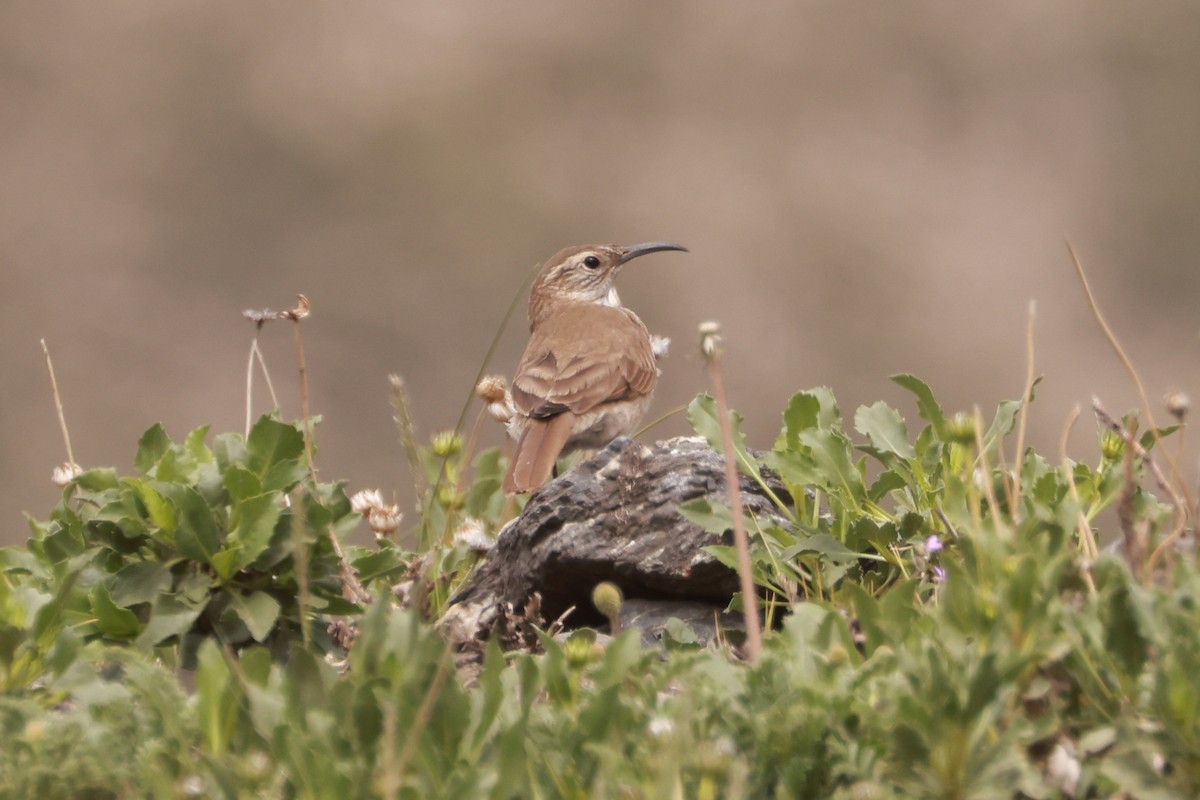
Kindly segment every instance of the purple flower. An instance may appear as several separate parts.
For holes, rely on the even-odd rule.
[[[936,583],[944,582],[946,575],[945,570],[939,566],[935,566],[932,568],[933,580]]]
[[[930,554],[937,552],[943,549],[943,545],[938,535],[934,534],[928,537],[925,542],[924,545],[926,552]]]

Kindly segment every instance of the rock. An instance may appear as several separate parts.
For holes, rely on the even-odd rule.
[[[732,543],[732,531],[717,536],[682,518],[677,509],[682,502],[710,496],[717,502],[728,505],[723,459],[702,438],[675,438],[647,447],[624,436],[533,493],[522,514],[503,529],[485,563],[452,600],[442,623],[451,640],[469,649],[468,642],[483,642],[501,619],[533,621],[527,609],[532,598],[543,622],[563,618],[565,628],[601,624],[605,621],[591,606],[590,595],[597,582],[613,581],[628,599],[655,601],[659,606],[644,624],[631,622],[652,635],[663,626],[671,602],[682,601],[680,616],[708,619],[725,608],[738,586],[737,574],[704,551],[705,546]],[[785,519],[755,481],[743,475],[739,481],[746,512],[761,518]],[[767,474],[768,486],[785,502],[792,500],[776,477]]]

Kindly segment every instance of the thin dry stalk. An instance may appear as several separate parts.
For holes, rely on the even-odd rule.
[[[983,478],[982,482],[985,498],[987,499],[997,534],[1002,534],[1006,539],[1011,538],[1009,530],[1005,524],[999,507],[994,489],[991,470],[984,441],[984,421],[980,408],[977,404],[973,409],[976,445],[979,451],[979,463]],[[1003,463],[1002,453],[999,460]],[[1010,512],[1012,506],[1010,501]]]
[[[1015,460],[1010,487],[1009,507],[1014,523],[1018,521],[1017,517],[1020,492],[1021,474],[1023,467],[1029,405],[1032,401],[1035,376],[1034,322],[1036,317],[1036,300],[1031,300],[1028,307],[1026,334],[1026,376],[1022,400],[1022,406],[1019,413]]]
[[[1124,435],[1125,444],[1122,461],[1123,471],[1123,481],[1116,505],[1116,509],[1124,540],[1124,555],[1136,580],[1141,581],[1143,576],[1145,542],[1137,529],[1133,511],[1137,487],[1134,477],[1134,440],[1131,432]]]
[[[1129,374],[1139,395],[1145,417],[1156,446],[1160,444],[1160,436],[1144,386],[1131,360],[1126,354],[1114,333],[1103,317],[1086,277],[1082,264],[1070,242],[1066,243],[1090,307],[1106,338]],[[1173,489],[1168,489],[1176,510],[1176,526],[1167,541],[1173,541],[1183,534],[1192,511],[1189,505],[1182,502],[1178,493]],[[1167,452],[1167,457],[1173,480],[1186,491],[1186,483],[1183,479],[1178,464]],[[1161,545],[1155,552],[1161,550]]]
[[[1059,457],[1069,489],[1072,498],[1079,507],[1077,514],[1077,527],[1080,539],[1080,543],[1086,559],[1093,560],[1098,556],[1098,548],[1094,536],[1082,507],[1077,488],[1074,481],[1072,464],[1067,455],[1067,446],[1070,434],[1081,412],[1081,408],[1077,404],[1069,414],[1060,439]]]
[[[447,677],[452,661],[450,651],[446,649],[439,660],[435,674],[410,725],[400,753],[392,767],[394,776],[387,781],[395,780],[395,785],[399,786],[407,767],[413,756],[420,736],[427,726],[432,716],[434,704],[440,695],[442,685]]]
[[[67,464],[72,467],[76,465],[60,393],[50,354],[44,337],[41,342],[45,357],[58,419],[67,455]]]
[[[294,323],[293,327],[299,375],[301,402],[301,410],[304,427],[304,439],[306,463],[310,480],[314,490],[317,484],[317,477],[313,452],[312,420],[309,397],[308,373],[301,332],[301,321],[310,314],[311,305],[303,294],[299,294],[297,307],[282,314]],[[370,602],[371,598],[359,581],[356,572],[346,559],[336,534],[331,524],[326,524],[326,533],[339,564],[339,575],[343,584],[343,591],[348,600],[365,604]]]
[[[1119,435],[1126,441],[1128,449],[1141,460],[1153,478],[1158,489],[1170,497],[1176,516],[1175,524],[1170,534],[1151,551],[1143,576],[1154,576],[1159,561],[1165,559],[1169,562],[1175,543],[1187,530],[1188,511],[1184,501],[1166,478],[1149,452],[1128,432],[1122,424],[1104,409],[1098,398],[1093,398],[1093,411],[1102,424]]]
[[[757,606],[757,592],[752,577],[748,538],[744,524],[744,515],[734,451],[732,429],[729,419],[729,409],[719,362],[720,349],[719,330],[712,322],[701,326],[701,350],[709,370],[720,425],[725,466],[727,487],[730,500],[741,596],[747,636],[746,645],[746,661],[751,664],[757,663],[762,647],[762,635]]]
[[[273,410],[279,410],[280,406],[262,353],[259,344],[257,331],[262,329],[263,321],[259,321],[255,336],[253,337],[248,358],[246,381],[246,400],[245,435],[248,436],[252,425],[253,417],[252,389],[253,383],[253,370],[255,362],[259,364],[260,370],[269,393]]]
[[[416,497],[422,497],[427,487],[423,468],[421,464],[415,424],[412,417],[407,392],[403,378],[395,373],[387,376],[391,387],[390,400],[394,415],[394,420],[411,470]]]

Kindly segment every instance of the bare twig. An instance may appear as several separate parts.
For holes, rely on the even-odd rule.
[[[747,638],[746,645],[746,660],[751,664],[757,663],[762,647],[762,637],[757,605],[757,593],[752,577],[748,538],[744,524],[744,516],[737,467],[735,461],[734,444],[729,416],[729,409],[720,367],[720,343],[719,328],[715,322],[701,324],[701,352],[708,366],[720,425],[727,484],[731,510],[740,586]]]

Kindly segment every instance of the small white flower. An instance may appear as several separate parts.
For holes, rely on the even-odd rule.
[[[648,732],[653,736],[664,736],[672,733],[674,729],[674,725],[672,719],[662,716],[656,716],[650,720],[648,727]]]
[[[1074,796],[1076,791],[1081,773],[1081,766],[1079,761],[1061,742],[1056,745],[1049,758],[1046,767],[1048,781],[1054,786],[1069,796]]]
[[[656,359],[661,359],[668,356],[671,339],[670,338],[657,335],[650,336],[652,351]]]

